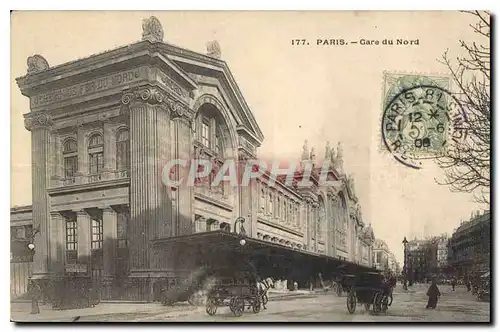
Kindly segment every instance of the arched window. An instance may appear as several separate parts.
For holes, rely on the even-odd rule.
[[[93,134],[89,139],[88,149],[89,157],[89,173],[93,175],[100,174],[104,165],[103,150],[103,138],[101,134]]]
[[[63,144],[64,171],[64,175],[66,179],[74,179],[75,174],[78,170],[78,166],[77,143],[75,139],[67,139]]]
[[[194,137],[197,142],[210,151],[220,157],[224,154],[224,149],[226,145],[223,128],[225,128],[225,122],[218,108],[212,104],[206,103],[201,106],[198,110],[196,119],[193,122],[193,130],[195,133]]]
[[[129,131],[126,129],[122,129],[117,133],[116,142],[116,166],[117,170],[130,169],[130,142]]]
[[[98,134],[95,134],[91,136],[89,140],[89,148],[99,147],[103,146],[103,139],[102,135]]]

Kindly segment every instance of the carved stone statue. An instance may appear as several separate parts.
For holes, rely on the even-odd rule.
[[[309,159],[314,162],[316,158],[315,149],[313,146],[311,149],[310,156],[310,158]]]
[[[155,16],[151,16],[150,18],[146,19],[143,20],[142,28],[143,28],[142,40],[148,40],[154,42],[162,42],[163,40],[164,34],[162,26],[160,22]]]
[[[330,153],[331,150],[329,141],[327,141],[325,149],[325,158],[324,156],[325,161],[329,160],[330,159],[330,155],[331,151]]]
[[[343,149],[340,141],[337,146],[337,153],[334,164],[336,169],[340,171],[343,170]]]
[[[350,174],[347,178],[347,184],[349,187],[349,189],[353,195],[354,196],[356,196],[355,187],[354,177],[351,175]]]
[[[334,166],[336,162],[335,160],[336,160],[335,148],[331,148],[329,158],[330,158],[330,162],[332,166]]]
[[[220,59],[221,57],[221,49],[219,44],[218,41],[214,40],[207,43],[207,54],[208,56]]]
[[[27,58],[27,67],[28,65],[27,73],[30,74],[34,74],[49,69],[49,65],[46,59],[41,56],[41,55],[36,54]]]
[[[309,153],[308,142],[306,139],[303,146],[303,151],[302,153],[301,160],[305,160],[309,159]]]

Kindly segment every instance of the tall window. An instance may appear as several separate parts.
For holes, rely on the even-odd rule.
[[[118,170],[129,169],[130,167],[130,142],[129,131],[125,129],[118,131],[116,142],[116,160],[117,164],[116,166]]]
[[[101,220],[92,220],[92,228],[91,249],[93,250],[97,250],[102,249],[103,241],[103,224]]]
[[[74,178],[76,171],[77,173],[78,167],[77,144],[76,140],[72,139],[69,139],[64,142],[63,147],[64,169],[65,174],[65,178]]]
[[[104,165],[103,152],[103,136],[99,134],[95,134],[90,137],[89,141],[88,150],[89,156],[90,174],[100,174]]]
[[[214,146],[215,153],[218,155],[222,155],[221,135],[218,127],[216,130]]]
[[[204,120],[203,119],[202,126],[201,139],[201,143],[206,147],[210,148],[210,127],[208,121]]]
[[[91,274],[94,279],[98,280],[102,277],[103,269],[103,249],[102,251],[103,243],[103,224],[102,220],[98,220],[92,219],[91,234]]]
[[[75,219],[67,219],[66,222],[66,261],[71,264],[76,263],[77,259],[77,223]]]

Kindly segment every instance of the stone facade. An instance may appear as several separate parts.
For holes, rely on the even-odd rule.
[[[328,187],[318,186],[317,168],[313,152],[304,146],[301,164],[314,170],[310,187],[287,186],[279,181],[271,187],[268,176],[252,179],[248,187],[234,187],[225,183],[215,186],[202,179],[193,186],[165,186],[163,168],[170,159],[208,159],[215,165],[221,165],[223,160],[234,159],[240,173],[248,160],[257,158],[257,150],[264,138],[226,63],[222,59],[219,43],[209,42],[208,56],[163,43],[163,31],[156,18],[144,21],[143,41],[54,67],[37,54],[37,67],[31,59],[28,75],[16,79],[22,94],[29,98],[31,109],[25,116],[25,126],[32,134],[32,208],[27,208],[27,213],[32,214],[35,248],[33,274],[36,278],[49,278],[72,271],[84,271],[106,284],[120,278],[136,280],[143,278],[172,277],[180,270],[170,253],[151,247],[152,240],[231,227],[236,218],[242,216],[249,221],[245,224],[249,236],[291,247],[347,260],[372,267],[374,237],[372,227],[365,227],[352,179],[344,174],[341,148],[327,150],[325,157],[333,161],[328,176],[336,185]],[[174,171],[168,176],[179,179],[182,175]]]

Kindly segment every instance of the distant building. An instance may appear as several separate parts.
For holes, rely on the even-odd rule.
[[[381,271],[390,272],[394,274],[400,273],[400,269],[399,264],[396,260],[394,253],[389,250],[388,246],[384,240],[376,239],[374,243],[373,249],[374,255],[373,260],[375,268]]]
[[[491,220],[490,210],[480,214],[476,214],[468,221],[461,224],[454,232],[450,240],[450,265],[455,275],[461,277],[481,272],[490,270]]]
[[[444,236],[437,238],[437,261],[438,267],[442,269],[446,267],[448,264],[448,244],[449,238],[445,236]]]

